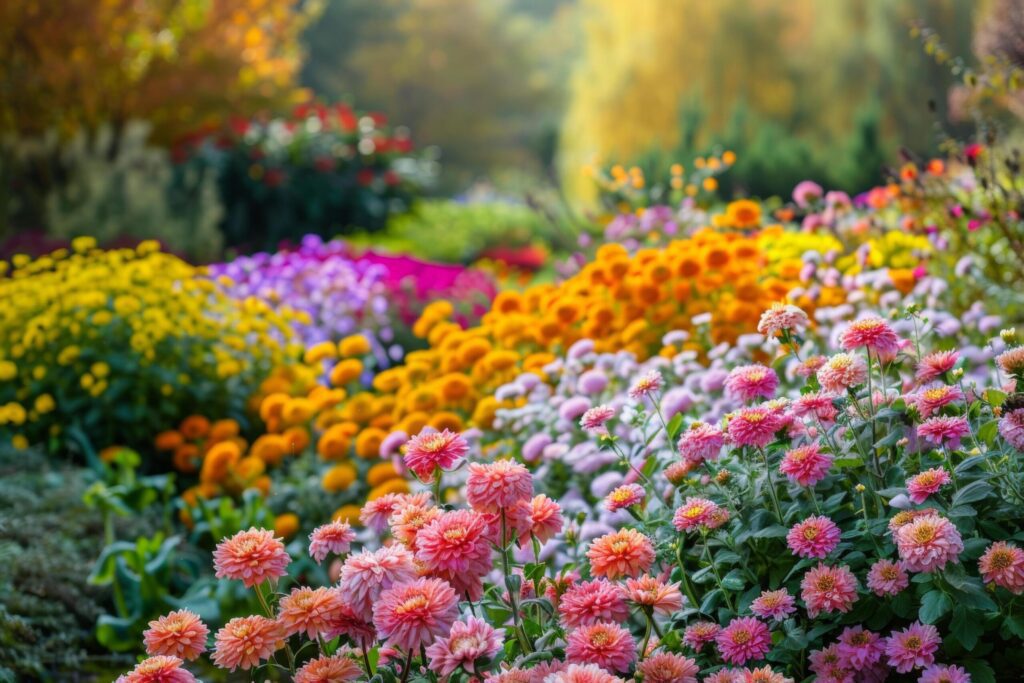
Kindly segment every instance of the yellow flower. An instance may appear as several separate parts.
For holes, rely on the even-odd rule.
[[[303,359],[306,364],[317,364],[323,361],[336,358],[337,352],[335,345],[332,342],[326,341],[315,345],[306,350]]]
[[[56,406],[54,399],[50,394],[41,394],[35,399],[34,406],[35,410],[42,415],[51,412]]]
[[[275,536],[287,539],[295,535],[299,529],[300,523],[298,516],[293,513],[284,513],[275,518],[274,532]]]
[[[343,387],[353,382],[359,378],[363,371],[363,364],[361,360],[353,358],[347,358],[337,363],[331,371],[330,376],[331,385],[338,387]]]
[[[332,467],[324,473],[321,483],[324,490],[330,493],[336,493],[347,489],[357,480],[357,473],[354,467],[346,462]]]
[[[410,493],[410,488],[408,483],[405,479],[398,478],[388,480],[377,486],[372,488],[367,497],[367,501],[372,501],[389,494],[396,493]]]
[[[8,360],[0,360],[0,381],[7,381],[16,377],[18,372],[18,368],[16,364]]]
[[[360,506],[352,504],[346,504],[337,509],[332,516],[332,520],[346,522],[354,526],[359,526],[361,523],[359,518],[361,510]]]
[[[371,487],[376,487],[391,479],[399,478],[400,476],[391,462],[385,461],[372,465],[366,475],[367,484]]]
[[[371,349],[369,341],[361,334],[355,334],[347,337],[341,340],[338,345],[339,352],[342,357],[350,358],[357,356],[363,356],[369,353]]]

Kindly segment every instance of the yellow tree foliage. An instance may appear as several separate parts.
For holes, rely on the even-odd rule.
[[[156,139],[165,141],[198,126],[217,122],[230,115],[246,115],[265,107],[278,106],[297,99],[296,76],[301,63],[299,36],[315,6],[295,0],[4,0],[0,5],[0,130],[29,136],[55,128],[65,134],[106,123],[118,125],[135,118],[151,121]]]

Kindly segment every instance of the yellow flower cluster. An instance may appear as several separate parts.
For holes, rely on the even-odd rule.
[[[66,426],[76,425],[94,442],[142,444],[170,417],[180,419],[201,400],[227,415],[232,392],[250,393],[262,376],[297,352],[284,341],[290,337],[289,312],[276,312],[259,300],[236,301],[224,295],[202,270],[160,250],[156,242],[144,242],[134,249],[100,250],[91,238],[77,238],[71,247],[34,259],[19,255],[0,265],[0,397],[0,432],[20,446],[60,436]]]

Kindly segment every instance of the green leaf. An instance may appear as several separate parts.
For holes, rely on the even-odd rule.
[[[994,671],[989,664],[982,660],[976,659],[963,661],[964,668],[970,673],[972,683],[996,683],[997,679]]]
[[[1006,629],[1008,631],[1019,638],[1024,639],[1024,615],[1007,615],[1004,620],[1003,625]]]
[[[950,625],[950,632],[959,642],[959,643],[965,650],[969,651],[973,649],[977,643],[979,637],[983,631],[981,620],[972,615],[970,611],[962,605],[958,605],[954,608],[952,621]]]
[[[992,486],[984,481],[974,481],[960,489],[953,497],[952,502],[952,507],[982,500],[991,494],[994,490]]]
[[[762,539],[765,538],[783,538],[788,534],[788,530],[784,527],[776,524],[759,530],[751,535],[754,538]]]
[[[948,595],[939,590],[933,589],[925,594],[922,599],[919,611],[919,617],[922,622],[926,624],[934,624],[951,610],[952,605]]]
[[[988,388],[985,392],[985,398],[988,403],[994,407],[998,407],[1003,405],[1008,395],[1003,391],[992,388]]]

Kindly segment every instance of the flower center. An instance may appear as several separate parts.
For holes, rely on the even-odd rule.
[[[819,530],[815,527],[806,527],[803,531],[803,537],[807,540],[813,540],[817,538],[819,534]]]
[[[732,637],[733,642],[736,644],[742,645],[747,643],[752,639],[752,635],[749,631],[744,629],[745,630],[739,630],[734,633]]]
[[[921,639],[917,636],[911,636],[906,639],[904,643],[907,648],[912,649],[917,649],[921,647],[922,643]]]
[[[422,595],[417,595],[408,599],[396,608],[395,613],[401,615],[425,608],[428,602],[426,597]]]
[[[990,556],[990,563],[993,569],[997,569],[1002,570],[1011,567],[1013,563],[1012,553],[1004,551],[997,551]]]

